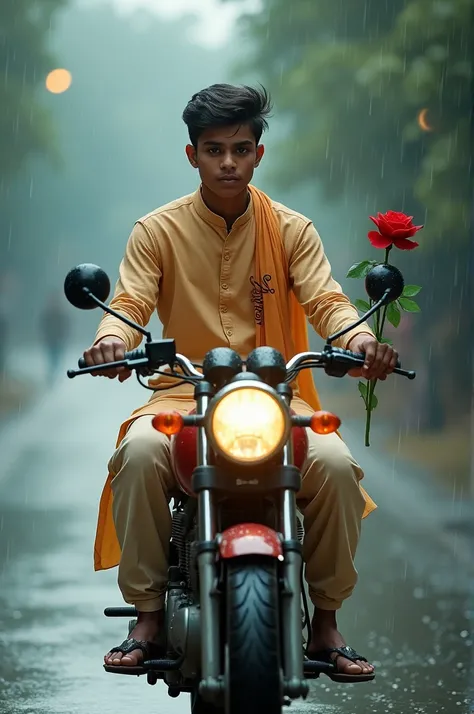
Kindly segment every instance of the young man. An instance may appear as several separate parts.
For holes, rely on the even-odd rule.
[[[359,315],[332,277],[322,244],[312,222],[248,185],[265,152],[260,140],[271,107],[266,91],[220,84],[211,86],[193,96],[183,114],[191,142],[186,148],[187,160],[200,173],[201,185],[196,192],[158,209],[136,222],[128,242],[111,306],[144,326],[156,308],[163,326],[163,336],[175,338],[178,351],[199,362],[209,349],[228,345],[244,357],[257,345],[266,344],[283,349],[287,360],[306,337],[305,315],[323,338],[356,321]],[[118,583],[125,601],[136,606],[139,620],[129,639],[105,655],[106,663],[113,666],[135,666],[148,656],[163,632],[163,602],[166,585],[170,528],[169,495],[175,486],[168,439],[151,427],[152,414],[168,409],[187,411],[193,407],[192,390],[185,384],[169,392],[172,379],[158,378],[160,390],[121,427],[117,449],[109,463],[109,475],[101,500],[95,551],[95,568],[102,569],[119,565]],[[303,550],[310,596],[314,605],[311,652],[337,661],[338,670],[355,678],[373,673],[373,666],[351,650],[332,650],[346,645],[336,625],[336,611],[351,594],[358,576],[353,563],[363,516],[375,507],[358,483],[364,475],[344,444],[336,434],[321,436],[309,431],[310,452],[302,471],[302,488],[297,501],[303,513],[306,534]],[[138,346],[141,337],[113,316],[103,316],[94,343],[83,355],[89,365],[122,359],[124,352]],[[385,379],[396,365],[397,354],[389,345],[377,343],[367,323],[348,333],[338,345],[366,355],[363,377]],[[298,413],[312,413],[318,401],[311,382],[292,402]],[[300,317],[298,331],[290,322],[290,300],[295,301]],[[131,375],[122,369],[108,375],[123,381]]]

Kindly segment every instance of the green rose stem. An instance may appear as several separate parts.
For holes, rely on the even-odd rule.
[[[377,379],[373,380],[367,380],[367,386],[366,417],[365,440],[365,446],[370,448],[370,436],[371,420],[373,408],[373,398],[377,381]],[[379,312],[374,315],[374,330],[376,339],[380,342],[383,337],[383,332],[388,306],[387,304],[383,309],[382,315],[381,317]],[[385,251],[384,265],[388,264],[388,260],[392,245],[390,245]]]

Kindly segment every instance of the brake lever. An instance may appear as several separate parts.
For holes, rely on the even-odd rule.
[[[132,360],[123,360],[95,365],[73,370],[72,369],[67,371],[67,376],[71,379],[84,374],[90,374],[91,372],[98,371],[105,372],[111,369],[121,367],[125,367],[131,370],[143,366],[147,366],[149,362],[148,358],[144,356],[144,358]]]

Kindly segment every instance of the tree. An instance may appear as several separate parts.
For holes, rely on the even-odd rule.
[[[440,361],[444,366],[446,343],[460,355],[457,369],[446,368],[448,384],[443,386],[457,411],[470,409],[470,396],[465,387],[472,375],[469,341],[472,298],[469,275],[471,178],[472,63],[470,56],[474,43],[472,16],[474,0],[317,0],[263,0],[261,13],[243,18],[242,31],[251,41],[251,50],[237,71],[251,70],[271,91],[279,114],[288,117],[288,131],[279,148],[280,168],[272,172],[281,188],[302,184],[322,185],[329,201],[350,194],[364,206],[366,216],[373,211],[403,210],[415,215],[417,223],[425,223],[420,251],[409,258],[412,281],[425,285],[421,326],[428,359],[428,342],[438,341]],[[430,375],[430,383],[441,383],[445,378],[437,372]],[[360,233],[361,250],[365,240],[363,228]],[[396,261],[404,268],[405,256]],[[425,368],[432,370],[433,360]]]
[[[73,2],[62,15],[51,40],[52,49],[71,72],[73,80],[70,90],[60,95],[44,94],[43,104],[51,110],[61,156],[60,170],[43,156],[28,162],[19,180],[10,182],[6,237],[0,233],[0,267],[6,263],[17,276],[21,287],[12,320],[12,340],[31,341],[37,334],[37,317],[44,299],[52,289],[61,292],[66,272],[76,263],[95,262],[108,271],[113,282],[129,234],[135,220],[162,204],[195,189],[197,178],[183,153],[188,134],[180,116],[188,99],[197,89],[225,78],[227,71],[217,52],[189,42],[187,33],[193,22],[190,17],[168,22],[143,10],[125,18],[109,3],[96,2],[92,7]],[[99,315],[94,312],[82,314],[67,304],[71,321],[77,321],[85,346],[93,335]]]
[[[393,0],[389,3],[371,0],[291,0],[264,0],[261,15],[244,18],[244,32],[253,39],[253,55],[245,67],[258,69],[259,75],[272,91],[279,113],[289,116],[291,130],[281,146],[281,171],[276,173],[286,185],[321,180],[329,198],[336,198],[348,191],[364,200],[370,195],[368,209],[398,206],[427,211],[426,242],[431,245],[448,234],[458,241],[466,240],[469,220],[469,141],[472,87],[472,66],[469,53],[474,44],[474,33],[471,22],[474,0]]]
[[[37,92],[38,86],[43,84],[47,72],[53,68],[53,58],[48,50],[49,34],[53,17],[58,10],[65,5],[66,0],[42,0],[36,3],[29,0],[3,0],[0,4],[0,67],[4,72],[4,79],[0,84],[0,157],[0,186],[6,193],[8,181],[21,170],[28,158],[35,154],[52,152],[54,148],[53,129],[49,114],[39,100]]]

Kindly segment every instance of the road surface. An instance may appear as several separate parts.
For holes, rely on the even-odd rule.
[[[102,668],[102,655],[125,637],[126,621],[102,617],[103,607],[122,604],[116,585],[116,570],[93,573],[92,550],[98,500],[120,420],[149,397],[132,379],[123,385],[110,380],[85,377],[70,381],[61,375],[56,385],[43,394],[32,410],[4,426],[0,432],[0,711],[4,714],[112,714],[138,707],[143,711],[165,714],[183,714],[189,711],[189,698],[170,699],[162,683],[150,688],[143,679],[107,675]],[[346,428],[345,438],[366,469],[366,486],[381,507],[366,521],[358,556],[360,580],[356,593],[341,611],[340,626],[349,643],[377,664],[377,678],[372,684],[338,685],[323,677],[312,684],[310,701],[290,707],[293,712],[384,714],[395,712],[402,714],[470,713],[469,672],[471,668],[473,604],[469,599],[472,571],[469,543],[461,533],[443,528],[445,520],[458,516],[460,505],[435,492],[425,475],[415,474],[398,459],[385,460],[375,449],[364,450],[360,425],[356,433]],[[69,366],[73,366],[74,351],[68,355]]]

